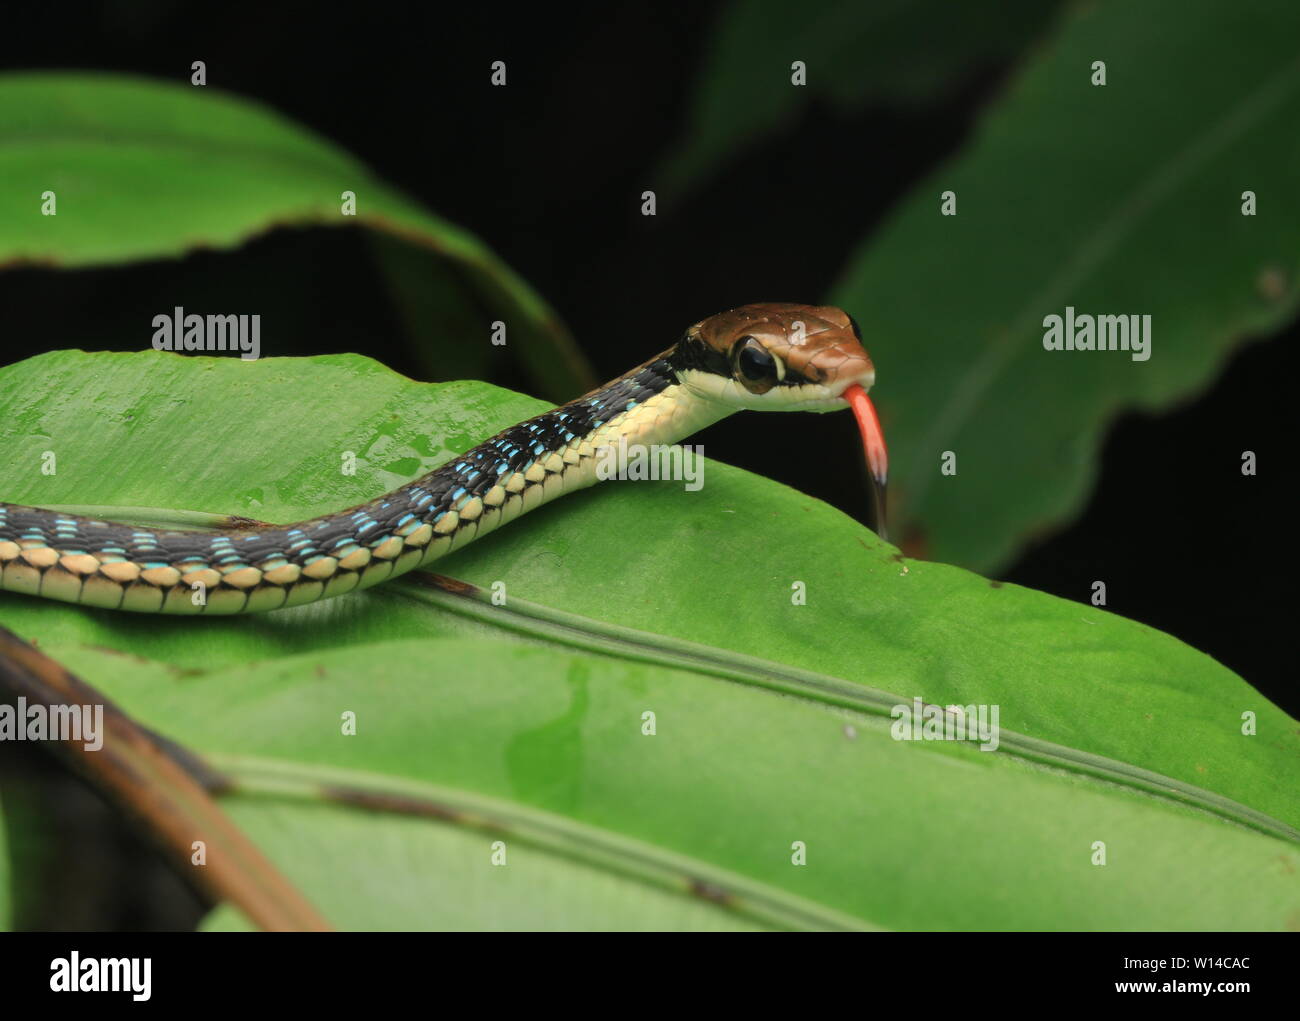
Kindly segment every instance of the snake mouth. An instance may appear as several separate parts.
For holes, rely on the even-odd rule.
[[[666,354],[679,382],[695,396],[724,408],[723,414],[740,409],[822,412],[851,408],[859,428],[871,480],[872,507],[876,532],[885,539],[884,517],[888,467],[886,447],[878,415],[866,392],[875,384],[874,364],[863,346],[861,329],[851,315],[836,307],[780,303],[755,303],[714,315],[690,327],[677,346]]]
[[[822,387],[836,398],[846,399],[847,391],[854,386],[859,386],[865,391],[871,388],[875,381],[875,370],[871,359],[856,340],[849,338],[828,341],[818,337],[818,342],[799,347],[776,348],[785,356],[790,373],[808,383]],[[845,407],[844,403],[836,402],[835,407]]]

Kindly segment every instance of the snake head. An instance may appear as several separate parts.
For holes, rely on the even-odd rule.
[[[856,417],[873,483],[874,515],[882,537],[888,458],[879,420],[867,392],[875,382],[874,365],[862,345],[860,329],[854,319],[838,307],[759,302],[720,313],[693,325],[667,357],[683,386],[700,397],[736,408],[783,411],[828,411],[851,407]]]
[[[746,409],[782,411],[829,411],[849,407],[844,391],[855,384],[866,390],[874,384],[875,371],[853,318],[838,307],[760,302],[713,315],[690,327],[670,357],[681,383],[699,396]]]

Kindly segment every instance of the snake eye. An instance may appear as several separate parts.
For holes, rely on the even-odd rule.
[[[753,336],[744,336],[739,339],[733,347],[731,359],[735,378],[749,391],[756,394],[767,393],[784,375],[784,364],[770,352]]]

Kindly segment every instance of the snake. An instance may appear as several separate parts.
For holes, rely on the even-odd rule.
[[[514,425],[399,488],[358,506],[293,524],[207,530],[155,529],[38,507],[0,503],[0,589],[103,609],[146,613],[228,615],[294,607],[368,588],[423,566],[553,500],[599,482],[598,461],[608,450],[676,444],[699,430],[743,409],[822,412],[853,408],[876,493],[881,503],[887,479],[887,457],[879,419],[868,395],[876,374],[855,319],[838,307],[760,302],[718,313],[690,326],[672,347],[582,397]]]

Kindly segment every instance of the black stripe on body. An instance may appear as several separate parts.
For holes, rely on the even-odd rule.
[[[0,504],[0,541],[38,540],[61,554],[88,553],[103,557],[120,557],[145,565],[183,566],[200,563],[218,570],[286,561],[304,567],[323,556],[339,557],[358,546],[374,548],[401,531],[408,533],[422,522],[431,524],[468,498],[479,497],[517,472],[525,472],[535,461],[561,449],[676,382],[675,372],[661,356],[581,398],[511,427],[420,478],[365,504],[289,526],[216,532],[148,529],[16,505]]]

